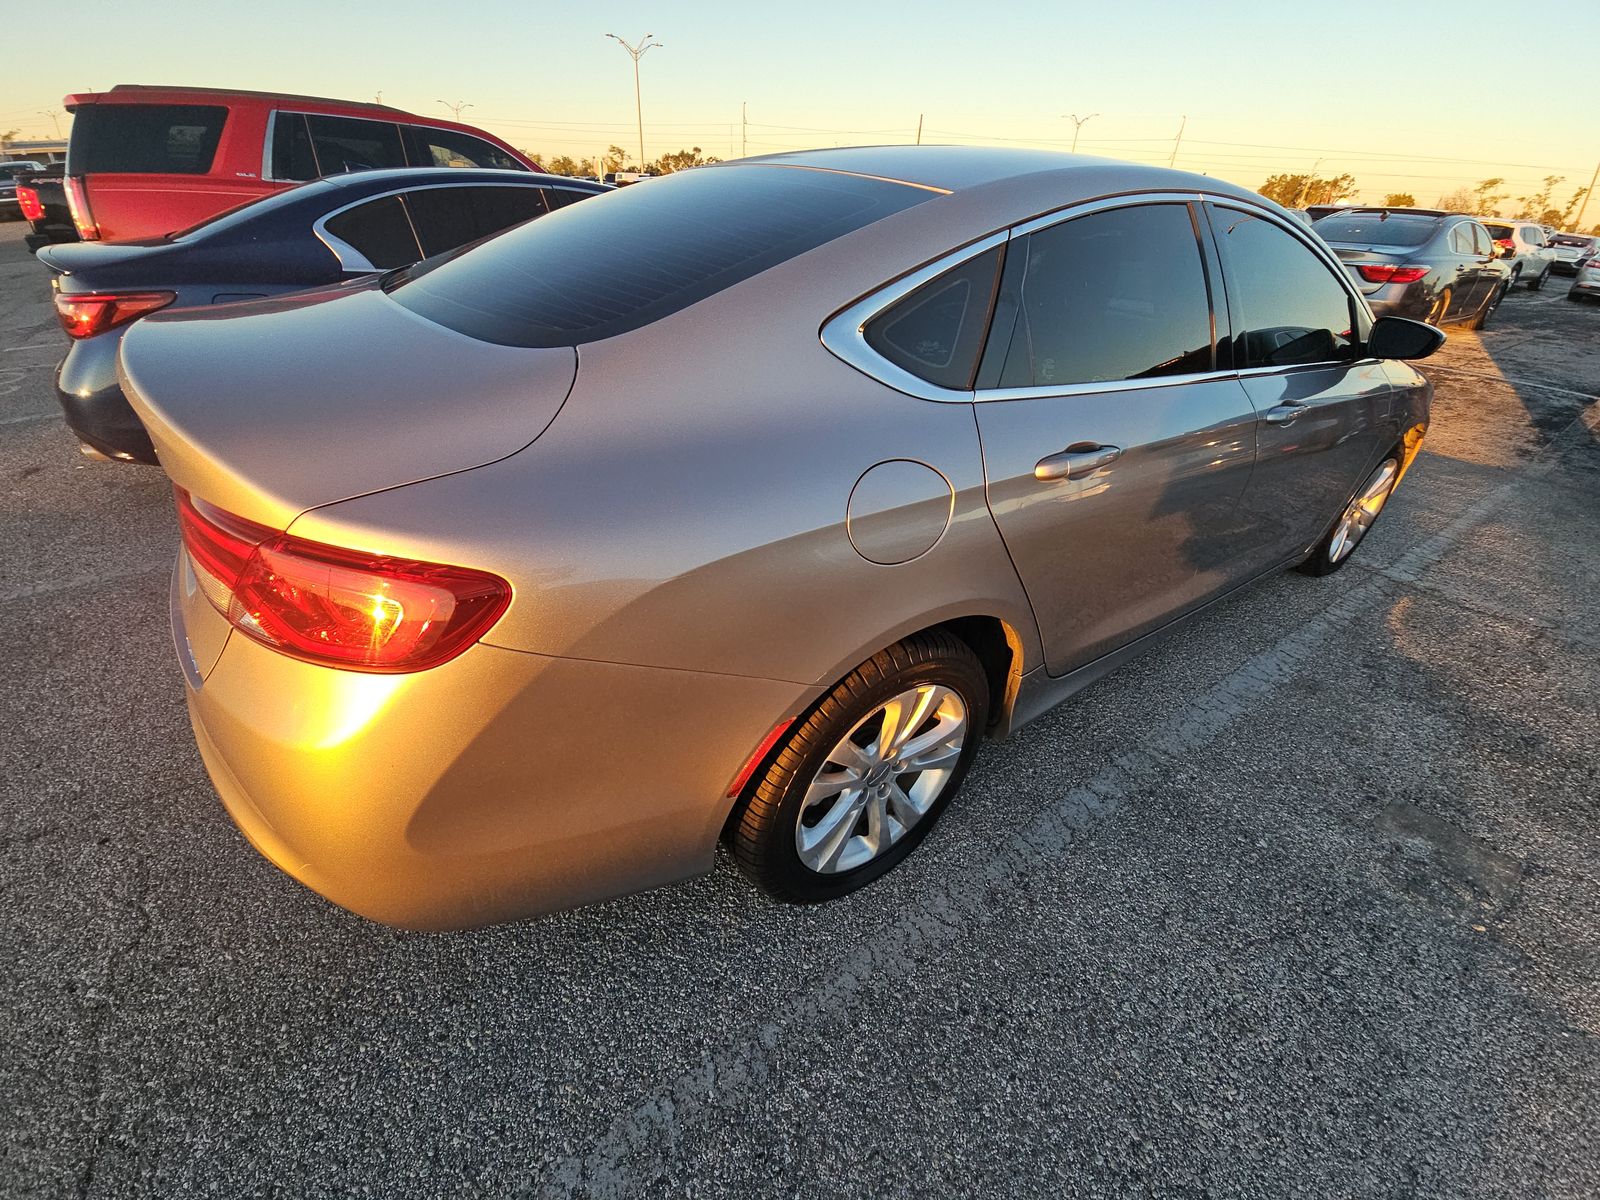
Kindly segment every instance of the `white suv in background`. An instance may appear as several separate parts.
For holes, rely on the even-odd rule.
[[[1483,218],[1483,222],[1495,244],[1506,251],[1504,258],[1513,271],[1508,288],[1523,283],[1531,290],[1540,290],[1553,269],[1555,254],[1548,246],[1544,228],[1530,221]]]

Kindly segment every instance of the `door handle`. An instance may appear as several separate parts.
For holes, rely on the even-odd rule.
[[[1046,481],[1083,478],[1108,465],[1120,457],[1122,451],[1120,447],[1087,443],[1077,443],[1063,451],[1040,459],[1033,471],[1037,480]]]
[[[1290,425],[1309,407],[1304,403],[1289,401],[1276,406],[1264,413],[1264,419],[1267,423],[1277,425]]]

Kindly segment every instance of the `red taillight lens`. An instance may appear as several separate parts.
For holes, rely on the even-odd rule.
[[[100,232],[89,205],[86,190],[81,179],[75,176],[66,176],[63,180],[63,188],[67,202],[68,208],[79,236],[83,240],[99,240]]]
[[[207,598],[241,633],[286,655],[322,665],[370,672],[401,673],[430,669],[457,656],[481,638],[506,610],[512,597],[509,583],[493,574],[453,566],[354,551],[300,539],[221,512],[179,489],[177,499],[183,540]]]
[[[1386,264],[1362,264],[1357,268],[1363,279],[1369,282],[1382,283],[1410,283],[1421,279],[1429,272],[1426,266],[1397,266]]]
[[[30,221],[36,221],[42,219],[44,215],[44,210],[35,189],[26,185],[18,185],[16,192],[22,217]]]
[[[141,293],[74,295],[57,292],[55,302],[59,320],[65,331],[75,339],[89,337],[170,305],[176,298],[173,292],[145,292]]]
[[[1513,239],[1509,238],[1498,238],[1494,240],[1494,244],[1504,249],[1509,250],[1513,249],[1515,244]]]

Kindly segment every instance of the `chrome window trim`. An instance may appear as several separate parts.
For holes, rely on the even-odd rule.
[[[1267,220],[1292,235],[1318,258],[1371,322],[1372,311],[1351,280],[1341,260],[1311,230],[1243,197],[1222,193],[1184,190],[1120,194],[1077,203],[1028,219],[963,246],[871,292],[827,320],[819,333],[823,346],[837,358],[876,381],[915,398],[945,403],[983,403],[1060,396],[1077,396],[1132,391],[1341,366],[1350,367],[1382,361],[1368,357],[1315,363],[1234,369],[1136,379],[969,390],[943,389],[907,372],[876,353],[865,340],[864,329],[869,322],[911,292],[941,274],[998,245],[1079,217],[1119,208],[1156,204],[1197,203],[1226,207]]]
[[[394,196],[402,196],[414,192],[446,188],[483,187],[533,189],[574,192],[590,196],[602,194],[596,190],[555,184],[505,181],[448,181],[403,187],[362,197],[324,214],[312,224],[313,233],[335,256],[344,271],[355,274],[370,273],[385,269],[374,266],[360,251],[327,230],[326,225],[329,220],[353,209]],[[421,250],[421,240],[413,225],[413,233]]]

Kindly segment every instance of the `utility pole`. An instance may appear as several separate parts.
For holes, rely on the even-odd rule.
[[[1307,197],[1307,191],[1312,181],[1316,176],[1316,172],[1320,169],[1321,157],[1315,161],[1311,172],[1306,176],[1302,177],[1302,183],[1296,198],[1296,202],[1292,207],[1299,209],[1304,208]]]
[[[919,114],[919,118],[916,136],[916,144],[920,146],[923,127],[924,114]]]
[[[459,100],[453,104],[441,100],[436,101],[451,111],[455,120],[459,121],[461,112],[466,107],[472,107],[476,105],[463,101]]]
[[[741,103],[741,157],[748,157],[747,142],[747,100]]]
[[[1183,115],[1178,133],[1175,140],[1175,145],[1169,160],[1169,168],[1174,166],[1186,125],[1186,115]]]
[[[1075,154],[1081,126],[1100,114],[1093,113],[1080,119],[1076,114],[1064,114],[1062,118],[1073,120],[1075,128],[1070,151]]]
[[[54,110],[37,110],[39,114],[49,116],[54,126],[56,137],[59,141],[61,135],[58,116]]]
[[[642,173],[645,168],[644,144],[642,118],[642,102],[640,88],[639,61],[650,48],[661,48],[662,44],[649,41],[655,35],[647,33],[640,41],[637,47],[631,45],[616,35],[608,33],[606,37],[616,41],[625,49],[633,60],[636,92],[636,114],[638,123],[639,157],[638,170]]]
[[[1600,163],[1597,166],[1588,189],[1587,189],[1574,226],[1574,232],[1583,232],[1582,224],[1589,200],[1592,196],[1596,186],[1600,181]]]

